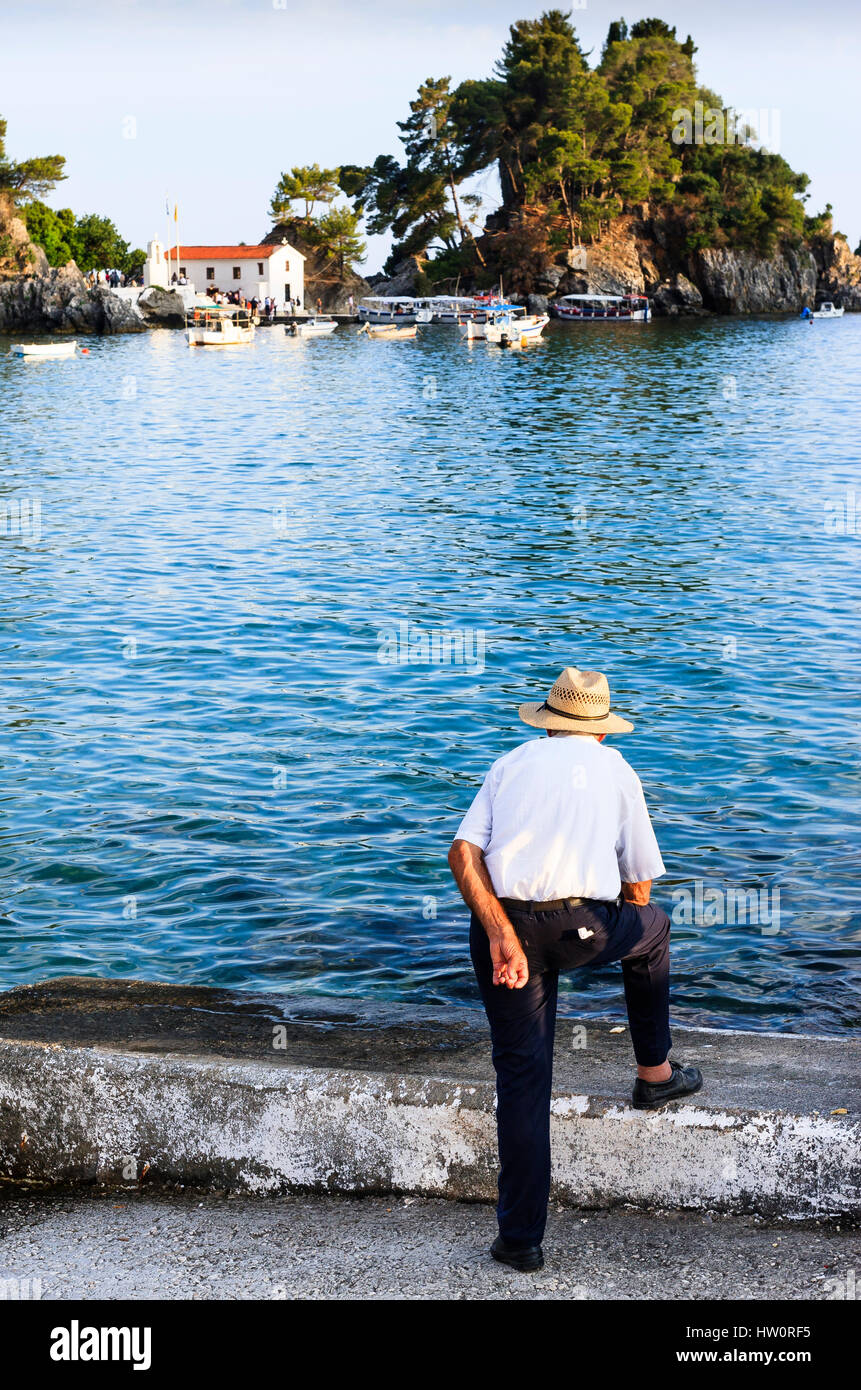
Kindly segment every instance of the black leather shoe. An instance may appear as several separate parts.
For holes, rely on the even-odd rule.
[[[684,1067],[675,1062],[671,1062],[672,1074],[668,1081],[657,1083],[649,1083],[637,1077],[633,1090],[632,1102],[635,1109],[656,1109],[668,1102],[699,1091],[703,1083],[702,1073],[694,1066]]]
[[[526,1247],[514,1247],[507,1244],[502,1237],[498,1236],[490,1248],[490,1253],[494,1259],[515,1269],[522,1272],[534,1272],[543,1268],[544,1263],[543,1252],[540,1245],[534,1245]]]

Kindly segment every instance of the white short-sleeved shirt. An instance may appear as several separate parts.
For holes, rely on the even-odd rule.
[[[588,737],[570,735],[530,739],[494,762],[455,836],[481,847],[496,896],[531,901],[546,901],[571,897],[613,900],[619,895],[622,883],[656,879],[665,871],[638,775],[615,749]]]

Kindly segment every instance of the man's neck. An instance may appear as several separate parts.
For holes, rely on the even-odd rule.
[[[548,737],[576,737],[598,741],[597,736],[583,731],[569,730],[548,730]]]

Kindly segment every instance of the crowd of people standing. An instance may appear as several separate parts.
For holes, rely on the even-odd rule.
[[[215,304],[236,306],[252,316],[272,323],[282,308],[274,296],[246,298],[240,290],[222,291],[214,288],[208,290],[208,296]],[[84,277],[91,288],[101,285],[114,289],[129,286],[139,286],[142,282],[116,268],[93,269]],[[291,317],[301,313],[301,301],[297,296],[284,300],[283,310],[284,316]],[[187,277],[173,272],[169,287],[187,286],[189,282]],[[321,305],[318,298],[316,311],[321,313]]]
[[[109,268],[97,269],[93,268],[85,274],[86,283],[92,288],[101,285],[114,289],[122,287],[139,285],[142,281],[128,275],[116,268]]]
[[[270,323],[274,321],[280,310],[279,303],[275,297],[268,295],[262,298],[254,297],[248,299],[239,291],[223,292],[217,289],[210,289],[207,296],[217,304],[235,306],[243,310],[253,317],[265,318]],[[283,310],[285,316],[294,316],[300,312],[301,304],[299,298],[290,298],[284,301]]]

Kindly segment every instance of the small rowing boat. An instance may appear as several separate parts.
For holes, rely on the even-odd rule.
[[[28,359],[35,360],[58,358],[70,358],[75,356],[77,347],[77,340],[45,344],[38,344],[28,343],[14,344],[11,349],[11,355]]]
[[[303,320],[297,320],[285,327],[285,331],[288,335],[309,338],[326,336],[334,332],[338,326],[337,319],[315,315]]]
[[[394,324],[378,324],[372,325],[367,321],[358,330],[358,334],[364,334],[373,339],[389,340],[412,339],[418,337],[418,330],[415,323],[402,325]]]

